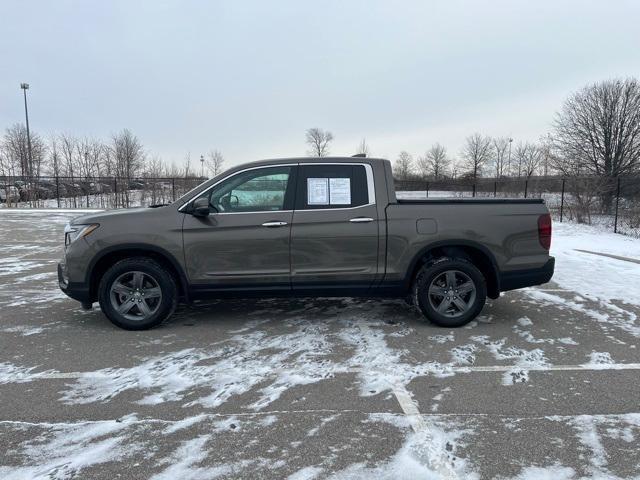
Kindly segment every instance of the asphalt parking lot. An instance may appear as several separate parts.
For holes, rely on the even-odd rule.
[[[62,230],[72,213],[0,213],[0,479],[60,478],[125,479],[292,478],[634,478],[640,476],[640,357],[640,308],[635,303],[603,302],[554,284],[508,293],[487,305],[478,321],[453,331],[429,325],[402,301],[341,299],[224,301],[191,308],[181,307],[171,321],[149,332],[127,332],[112,326],[96,308],[88,313],[58,290],[55,267],[61,254]]]

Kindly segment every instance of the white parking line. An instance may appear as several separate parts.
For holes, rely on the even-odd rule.
[[[390,387],[404,414],[407,418],[413,430],[423,436],[424,443],[429,450],[425,458],[421,459],[428,463],[428,467],[437,473],[440,479],[451,480],[459,479],[446,452],[444,452],[438,449],[433,435],[430,431],[428,426],[420,414],[417,402],[414,401],[410,393],[404,385],[395,384]],[[358,326],[365,338],[372,338],[372,333],[368,325],[360,323]]]
[[[452,371],[456,373],[477,372],[505,372],[517,369],[530,371],[590,371],[613,370],[640,370],[640,363],[608,364],[601,364],[562,365],[541,365],[531,366],[521,365],[511,366],[507,365],[487,366],[453,367]]]
[[[443,373],[501,373],[516,370],[525,370],[530,372],[563,371],[605,371],[640,370],[640,363],[616,363],[614,364],[592,364],[570,365],[538,365],[534,366],[518,365],[461,366],[443,370]],[[94,379],[110,379],[117,378],[117,373],[81,372],[68,372],[47,371],[36,373],[15,374],[15,380],[59,379],[77,379],[81,378]],[[352,368],[341,370],[337,373],[377,373],[384,374],[389,373],[378,369],[366,368]],[[404,388],[397,385],[391,385],[392,389],[397,396],[410,398],[410,394]],[[273,373],[287,373],[289,369],[273,369]],[[408,409],[407,415],[412,415],[419,411],[415,404],[415,411]],[[235,372],[235,370],[219,369],[220,373]],[[367,334],[368,327],[362,328],[363,334]]]

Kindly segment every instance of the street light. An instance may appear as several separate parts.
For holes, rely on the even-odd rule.
[[[201,164],[201,177],[205,178],[204,177],[204,162],[205,160],[203,155],[202,154],[200,158]]]
[[[507,169],[509,173],[508,172],[508,176],[511,172],[511,168],[510,166],[511,160],[511,148],[513,140],[513,138],[508,138],[509,145],[508,156],[508,165]]]
[[[27,169],[22,169],[24,170],[28,170],[28,175],[32,176],[33,172],[32,169],[33,167],[32,152],[29,124],[27,102],[27,97],[26,92],[29,88],[29,83],[21,83],[19,87],[23,90],[24,96],[25,113],[26,121],[26,125],[28,145],[28,160],[29,164]],[[23,176],[25,172],[23,171]]]

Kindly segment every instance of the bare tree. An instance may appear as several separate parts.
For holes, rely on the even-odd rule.
[[[60,176],[60,157],[58,149],[58,140],[55,135],[51,135],[49,139],[49,144],[50,160],[49,164],[50,168],[50,173],[56,177]]]
[[[324,157],[328,156],[329,152],[329,143],[333,140],[333,136],[331,132],[323,130],[319,128],[311,128],[306,131],[306,142],[309,146],[308,154],[311,156]]]
[[[499,179],[509,173],[507,170],[508,166],[508,160],[510,144],[510,139],[506,137],[499,137],[493,139],[492,143],[493,147],[493,156],[492,161],[495,178]]]
[[[222,172],[225,159],[220,151],[216,150],[212,150],[207,154],[206,161],[207,167],[212,173],[214,177]]]
[[[116,168],[119,175],[129,180],[139,174],[144,164],[145,155],[143,146],[137,137],[129,129],[123,129],[122,131],[112,136],[112,147],[115,157]]]
[[[166,173],[166,165],[162,158],[158,155],[152,155],[147,159],[145,163],[145,167],[144,176],[150,178],[155,178],[155,179],[164,177]]]
[[[121,197],[122,205],[128,207],[130,204],[129,186],[133,177],[139,175],[144,165],[145,157],[144,149],[138,138],[129,129],[125,129],[120,132],[112,136],[112,142],[110,147],[114,158],[116,173],[118,177],[125,179],[125,186],[119,190]],[[116,204],[119,200],[116,196]]]
[[[76,143],[77,156],[80,176],[88,179],[93,177],[100,176],[103,158],[104,146],[101,142],[95,139],[85,138]]]
[[[191,157],[190,152],[188,152],[185,157],[183,172],[184,177],[187,178],[194,175],[192,171],[191,162]]]
[[[515,153],[515,157],[518,167],[518,177],[522,176],[531,177],[538,170],[542,163],[543,157],[543,151],[538,145],[527,142],[520,142],[516,148]]]
[[[431,171],[428,158],[428,154],[426,152],[424,156],[419,156],[416,160],[415,165],[415,169],[418,175],[422,178],[427,178],[431,175]]]
[[[559,162],[555,165],[561,172],[578,170],[585,173],[614,177],[620,175],[637,172],[640,168],[640,84],[637,79],[620,80],[616,79],[589,85],[571,96],[565,102],[555,121],[554,145],[560,153]]]
[[[413,159],[411,155],[406,151],[402,151],[399,155],[394,164],[393,168],[395,177],[401,180],[406,180],[413,171]]]
[[[539,144],[539,149],[540,147],[542,157],[541,162],[541,167],[542,173],[546,178],[548,175],[550,170],[553,170],[554,159],[553,140],[551,134],[547,134],[540,137]]]
[[[59,139],[60,143],[60,150],[62,158],[62,171],[65,176],[71,177],[72,182],[76,169],[76,146],[78,142],[76,138],[68,134],[61,134]]]
[[[368,157],[370,156],[370,150],[365,138],[363,138],[356,150],[356,154],[363,154]]]
[[[426,158],[428,163],[430,175],[436,180],[446,175],[450,164],[450,161],[447,156],[446,148],[437,142],[429,150],[426,155]]]
[[[466,174],[475,180],[481,175],[483,169],[492,158],[493,152],[492,141],[490,137],[476,133],[466,138],[466,143],[461,154],[463,162],[462,166],[466,169]]]
[[[10,175],[26,175],[28,171],[28,146],[27,142],[26,129],[23,125],[17,123],[6,129],[2,141],[3,172],[5,171]]]
[[[29,160],[29,145],[26,127],[21,124],[17,123],[6,129],[2,141],[2,147],[5,169],[10,167],[14,175],[18,174],[24,176],[32,175],[38,178],[46,158],[46,144],[37,133],[31,131],[31,139],[32,165]]]

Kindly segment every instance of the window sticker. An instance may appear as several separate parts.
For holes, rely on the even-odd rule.
[[[350,205],[351,201],[350,178],[330,178],[329,181],[330,205]]]
[[[307,205],[329,205],[329,178],[307,178]]]

